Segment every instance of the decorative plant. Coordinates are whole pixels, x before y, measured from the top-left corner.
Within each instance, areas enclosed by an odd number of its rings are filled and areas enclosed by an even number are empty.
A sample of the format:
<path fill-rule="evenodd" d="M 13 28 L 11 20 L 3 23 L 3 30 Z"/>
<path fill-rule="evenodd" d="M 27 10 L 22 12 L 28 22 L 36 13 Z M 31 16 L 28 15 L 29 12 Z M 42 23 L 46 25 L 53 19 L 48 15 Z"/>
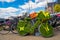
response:
<path fill-rule="evenodd" d="M 47 37 L 49 37 L 53 35 L 53 30 L 52 26 L 48 24 L 48 19 L 50 19 L 50 14 L 47 12 L 40 11 L 38 14 L 38 17 L 35 13 L 33 18 L 25 17 L 24 20 L 20 20 L 17 26 L 18 33 L 21 35 L 25 35 L 29 33 L 32 34 L 33 34 L 35 29 L 38 28 L 39 24 L 40 26 L 39 32 L 40 31 L 42 35 L 42 36 Z M 30 21 L 35 17 L 37 19 L 35 23 L 34 24 L 33 26 Z M 32 17 L 31 15 L 33 14 L 29 15 Z"/>
<path fill-rule="evenodd" d="M 1 32 L 2 28 L 0 25 L 0 30 Z"/>
<path fill-rule="evenodd" d="M 17 29 L 19 34 L 25 36 L 23 35 L 27 35 L 30 31 L 31 23 L 30 22 L 30 18 L 24 18 L 24 20 L 20 20 L 17 26 Z"/>
<path fill-rule="evenodd" d="M 55 4 L 54 8 L 54 12 L 57 12 L 55 13 L 60 12 L 60 4 Z"/>
<path fill-rule="evenodd" d="M 42 23 L 40 29 L 41 35 L 45 37 L 49 37 L 53 36 L 53 30 L 52 26 L 47 23 L 49 22 L 44 22 L 46 23 Z"/>
<path fill-rule="evenodd" d="M 37 13 L 35 12 L 34 12 L 29 15 L 31 19 L 33 19 L 37 17 Z"/>
<path fill-rule="evenodd" d="M 52 26 L 48 24 L 48 20 L 50 19 L 50 14 L 47 12 L 40 11 L 42 12 L 38 13 L 38 17 L 36 18 L 40 18 L 37 20 L 40 20 L 41 24 L 40 25 L 40 30 L 38 31 L 40 31 L 42 36 L 47 37 L 49 37 L 53 35 L 53 27 Z"/>

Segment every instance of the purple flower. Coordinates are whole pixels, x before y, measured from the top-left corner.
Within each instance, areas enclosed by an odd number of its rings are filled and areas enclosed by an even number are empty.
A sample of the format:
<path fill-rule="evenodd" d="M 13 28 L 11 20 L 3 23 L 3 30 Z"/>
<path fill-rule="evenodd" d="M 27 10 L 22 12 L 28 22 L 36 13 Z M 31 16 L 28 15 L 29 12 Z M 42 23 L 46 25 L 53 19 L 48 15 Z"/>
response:
<path fill-rule="evenodd" d="M 10 21 L 6 21 L 6 24 L 9 25 L 12 23 Z"/>

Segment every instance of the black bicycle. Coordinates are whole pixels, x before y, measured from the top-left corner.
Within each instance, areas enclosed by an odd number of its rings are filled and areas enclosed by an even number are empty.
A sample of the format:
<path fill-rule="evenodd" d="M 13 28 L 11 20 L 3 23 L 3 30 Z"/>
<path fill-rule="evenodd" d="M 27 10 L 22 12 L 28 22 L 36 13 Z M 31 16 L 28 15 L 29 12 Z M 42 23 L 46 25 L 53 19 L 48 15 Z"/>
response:
<path fill-rule="evenodd" d="M 16 29 L 17 25 L 17 23 L 18 21 L 14 19 L 13 20 L 11 19 L 7 19 L 4 21 L 0 21 L 0 34 L 4 35 L 9 33 L 10 31 L 15 34 L 17 34 L 18 33 Z"/>
<path fill-rule="evenodd" d="M 17 26 L 19 19 L 17 16 L 15 19 L 14 17 L 12 21 L 11 19 L 11 32 L 15 34 L 18 34 L 17 30 Z"/>
<path fill-rule="evenodd" d="M 7 25 L 6 25 L 5 21 L 0 21 L 0 34 L 4 35 L 9 33 L 10 31 L 10 27 Z"/>

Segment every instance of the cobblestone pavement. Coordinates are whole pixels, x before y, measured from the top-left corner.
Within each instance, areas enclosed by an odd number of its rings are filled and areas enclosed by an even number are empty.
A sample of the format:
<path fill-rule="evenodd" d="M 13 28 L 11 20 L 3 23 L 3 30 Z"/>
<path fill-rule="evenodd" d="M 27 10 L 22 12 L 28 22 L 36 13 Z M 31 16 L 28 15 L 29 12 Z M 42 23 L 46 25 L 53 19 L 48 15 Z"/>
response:
<path fill-rule="evenodd" d="M 0 40 L 60 40 L 60 31 L 55 31 L 55 35 L 54 36 L 49 38 L 45 38 L 41 36 L 21 36 L 17 34 L 14 34 L 10 33 L 6 35 L 1 35 L 0 33 Z"/>

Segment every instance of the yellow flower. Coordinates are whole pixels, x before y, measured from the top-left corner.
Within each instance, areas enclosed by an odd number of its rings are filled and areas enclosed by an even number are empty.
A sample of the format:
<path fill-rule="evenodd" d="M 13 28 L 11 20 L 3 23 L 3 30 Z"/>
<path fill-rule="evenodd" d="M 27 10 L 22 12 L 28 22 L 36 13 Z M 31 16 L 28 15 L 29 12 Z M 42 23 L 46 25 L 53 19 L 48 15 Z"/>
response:
<path fill-rule="evenodd" d="M 45 13 L 43 13 L 45 17 L 50 15 L 49 14 L 48 12 L 47 12 Z"/>
<path fill-rule="evenodd" d="M 38 16 L 38 13 L 35 15 Z"/>
<path fill-rule="evenodd" d="M 46 27 L 47 31 L 49 31 L 48 25 L 47 28 Z"/>
<path fill-rule="evenodd" d="M 48 31 L 49 31 L 48 25 L 46 28 L 45 26 L 45 30 Z"/>
<path fill-rule="evenodd" d="M 23 31 L 24 30 L 24 26 L 22 27 L 20 27 L 20 31 Z"/>

